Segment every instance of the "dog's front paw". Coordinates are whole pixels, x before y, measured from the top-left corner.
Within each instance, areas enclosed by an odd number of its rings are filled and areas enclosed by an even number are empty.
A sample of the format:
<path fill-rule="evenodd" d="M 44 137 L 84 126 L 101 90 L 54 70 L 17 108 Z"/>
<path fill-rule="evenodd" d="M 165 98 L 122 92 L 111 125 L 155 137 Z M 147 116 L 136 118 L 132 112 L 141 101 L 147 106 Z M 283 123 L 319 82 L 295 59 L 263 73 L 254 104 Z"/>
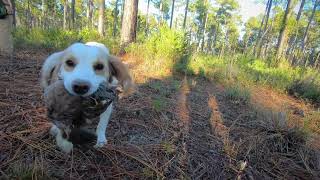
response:
<path fill-rule="evenodd" d="M 96 145 L 93 147 L 98 148 L 102 148 L 106 143 L 107 145 L 107 139 L 105 138 L 100 138 L 102 139 L 98 139 Z"/>
<path fill-rule="evenodd" d="M 49 132 L 50 134 L 51 135 L 55 137 L 56 137 L 59 132 L 59 130 L 57 126 L 56 125 L 52 125 L 52 127 L 51 127 Z"/>

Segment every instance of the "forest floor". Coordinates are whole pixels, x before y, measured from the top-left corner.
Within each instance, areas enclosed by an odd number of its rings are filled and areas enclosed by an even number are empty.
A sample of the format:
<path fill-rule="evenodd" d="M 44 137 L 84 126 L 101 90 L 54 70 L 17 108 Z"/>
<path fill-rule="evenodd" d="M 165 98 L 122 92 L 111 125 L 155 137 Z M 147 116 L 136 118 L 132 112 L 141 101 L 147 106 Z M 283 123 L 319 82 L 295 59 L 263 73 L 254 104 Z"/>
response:
<path fill-rule="evenodd" d="M 43 60 L 48 56 L 48 52 L 42 51 L 19 50 L 12 59 L 0 55 L 0 179 L 105 179 L 109 178 L 120 179 L 266 179 L 320 179 L 320 121 L 307 124 L 312 131 L 305 128 L 306 121 L 311 122 L 314 117 L 318 115 L 314 107 L 302 101 L 264 87 L 251 87 L 251 99 L 249 103 L 229 99 L 226 95 L 224 86 L 201 78 L 178 75 L 163 77 L 155 77 L 143 73 L 143 69 L 133 59 L 126 57 L 128 63 L 137 84 L 137 91 L 130 96 L 120 99 L 116 106 L 107 130 L 108 145 L 100 149 L 93 148 L 94 143 L 84 146 L 77 146 L 70 155 L 66 155 L 58 150 L 53 139 L 48 133 L 50 125 L 47 119 L 39 83 L 39 73 Z"/>

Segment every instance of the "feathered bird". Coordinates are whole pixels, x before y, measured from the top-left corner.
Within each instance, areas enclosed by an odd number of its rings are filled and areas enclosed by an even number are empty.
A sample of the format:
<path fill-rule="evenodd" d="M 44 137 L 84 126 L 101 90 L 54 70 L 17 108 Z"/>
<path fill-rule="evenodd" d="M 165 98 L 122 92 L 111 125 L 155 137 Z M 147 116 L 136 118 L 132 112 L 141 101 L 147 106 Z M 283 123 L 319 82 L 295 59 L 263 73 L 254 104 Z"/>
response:
<path fill-rule="evenodd" d="M 44 94 L 44 98 L 49 120 L 53 122 L 57 127 L 63 131 L 63 137 L 72 141 L 80 141 L 77 143 L 91 139 L 95 135 L 93 130 L 91 129 L 95 128 L 99 120 L 99 116 L 106 110 L 111 103 L 117 100 L 118 94 L 116 87 L 110 86 L 106 83 L 101 83 L 97 91 L 93 94 L 87 97 L 76 96 L 72 95 L 64 88 L 63 81 L 59 80 L 46 87 Z M 76 137 L 81 135 L 82 132 L 82 137 Z"/>

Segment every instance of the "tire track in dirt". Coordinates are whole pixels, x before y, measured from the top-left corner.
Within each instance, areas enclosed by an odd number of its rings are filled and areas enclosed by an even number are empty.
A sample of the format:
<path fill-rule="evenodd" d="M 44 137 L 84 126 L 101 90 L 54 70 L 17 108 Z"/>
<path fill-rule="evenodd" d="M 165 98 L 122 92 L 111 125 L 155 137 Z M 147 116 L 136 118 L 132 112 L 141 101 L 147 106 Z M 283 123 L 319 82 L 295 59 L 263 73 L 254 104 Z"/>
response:
<path fill-rule="evenodd" d="M 213 111 L 211 107 L 215 97 L 206 92 L 205 87 L 196 83 L 188 83 L 188 79 L 184 76 L 180 90 L 177 96 L 178 106 L 176 110 L 182 125 L 182 133 L 181 142 L 182 146 L 179 152 L 179 161 L 181 166 L 183 167 L 184 173 L 193 179 L 222 179 L 226 178 L 226 174 L 228 158 L 223 155 L 223 144 L 224 146 L 223 138 L 219 137 L 220 135 L 213 133 L 213 129 L 223 126 L 221 122 L 212 123 L 218 120 L 220 116 L 218 111 Z M 221 127 L 219 132 L 222 132 Z"/>

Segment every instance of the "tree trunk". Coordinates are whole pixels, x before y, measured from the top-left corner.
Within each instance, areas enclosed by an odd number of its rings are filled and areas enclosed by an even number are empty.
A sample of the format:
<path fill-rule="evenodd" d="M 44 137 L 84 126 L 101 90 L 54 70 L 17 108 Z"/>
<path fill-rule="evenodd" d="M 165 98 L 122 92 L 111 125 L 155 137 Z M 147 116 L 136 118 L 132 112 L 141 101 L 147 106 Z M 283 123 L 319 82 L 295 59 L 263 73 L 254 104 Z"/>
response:
<path fill-rule="evenodd" d="M 266 16 L 264 25 L 262 33 L 260 40 L 260 42 L 258 46 L 258 51 L 257 56 L 260 57 L 261 53 L 261 51 L 264 39 L 265 39 L 265 36 L 267 32 L 268 22 L 270 14 L 270 13 L 272 6 L 273 0 L 270 0 Z"/>
<path fill-rule="evenodd" d="M 10 1 L 5 2 L 5 8 L 6 8 L 9 15 L 7 15 L 4 19 L 0 19 L 0 54 L 8 54 L 11 58 L 13 51 L 13 40 L 12 33 L 13 25 L 14 13 L 15 9 L 14 2 L 9 0 Z"/>
<path fill-rule="evenodd" d="M 72 0 L 71 3 L 71 25 L 70 29 L 74 29 L 75 27 L 75 0 Z"/>
<path fill-rule="evenodd" d="M 146 21 L 145 32 L 147 36 L 149 32 L 149 15 L 150 1 L 152 0 L 148 0 L 147 7 Z"/>
<path fill-rule="evenodd" d="M 303 40 L 301 45 L 302 53 L 304 53 L 305 47 L 305 45 L 307 41 L 308 32 L 310 27 L 310 25 L 314 17 L 316 10 L 316 9 L 319 4 L 320 0 L 316 0 L 313 8 L 311 16 L 309 17 L 308 24 L 304 33 Z"/>
<path fill-rule="evenodd" d="M 183 25 L 183 29 L 185 29 L 186 25 L 188 11 L 189 5 L 189 0 L 186 0 L 186 4 L 184 18 Z"/>
<path fill-rule="evenodd" d="M 67 25 L 68 13 L 68 0 L 64 0 L 64 9 L 63 24 L 63 29 L 67 29 Z"/>
<path fill-rule="evenodd" d="M 175 6 L 175 0 L 172 0 L 172 5 L 171 12 L 170 25 L 170 30 L 172 28 L 173 18 Z"/>
<path fill-rule="evenodd" d="M 13 26 L 15 29 L 16 25 L 16 7 L 15 0 L 12 0 L 10 1 L 12 5 L 13 22 Z"/>
<path fill-rule="evenodd" d="M 88 0 L 87 9 L 87 20 L 88 22 L 87 26 L 88 28 L 92 28 L 93 22 L 93 18 L 92 20 L 93 16 L 93 0 Z"/>
<path fill-rule="evenodd" d="M 285 38 L 287 26 L 288 19 L 292 9 L 292 0 L 288 0 L 286 9 L 285 14 L 283 18 L 282 23 L 280 30 L 280 31 L 276 48 L 276 58 L 278 61 L 281 57 L 283 53 L 283 49 Z"/>
<path fill-rule="evenodd" d="M 125 52 L 124 51 L 124 48 L 128 46 L 130 43 L 135 41 L 136 37 L 137 22 L 138 6 L 138 0 L 125 0 L 125 3 L 122 26 L 121 31 L 121 53 Z"/>
<path fill-rule="evenodd" d="M 41 1 L 42 5 L 41 3 L 42 6 L 41 9 L 42 7 L 41 11 L 42 9 L 41 16 L 41 22 L 42 28 L 45 28 L 46 26 L 46 6 L 45 8 L 46 5 L 45 0 L 43 0 Z"/>
<path fill-rule="evenodd" d="M 213 47 L 212 49 L 214 40 L 215 36 L 214 38 L 215 32 L 215 25 L 211 25 L 210 28 L 210 32 L 208 42 L 207 54 L 208 53 L 213 51 Z"/>
<path fill-rule="evenodd" d="M 203 53 L 205 42 L 205 37 L 207 24 L 208 16 L 208 12 L 205 12 L 204 23 L 202 31 L 202 37 L 201 50 Z"/>
<path fill-rule="evenodd" d="M 104 36 L 104 18 L 105 4 L 105 0 L 99 0 L 99 14 L 98 27 L 98 31 L 101 36 Z"/>
<path fill-rule="evenodd" d="M 160 15 L 159 26 L 161 24 L 164 16 L 163 9 L 163 4 L 162 0 L 160 0 L 159 11 L 160 9 Z"/>
<path fill-rule="evenodd" d="M 121 23 L 120 24 L 122 29 L 123 18 L 124 12 L 125 3 L 125 0 L 122 0 L 121 14 Z"/>
<path fill-rule="evenodd" d="M 288 55 L 286 56 L 290 56 L 291 53 L 294 49 L 296 45 L 296 42 L 298 34 L 299 28 L 296 28 L 294 35 L 290 37 L 289 42 L 289 47 L 286 54 Z M 296 24 L 298 27 L 299 23 L 302 13 L 305 2 L 305 0 L 302 0 L 300 5 L 298 13 L 296 19 Z"/>
<path fill-rule="evenodd" d="M 113 30 L 113 34 L 112 32 L 113 36 L 114 37 L 115 37 L 117 32 L 118 15 L 119 13 L 118 8 L 119 0 L 116 0 L 115 4 L 114 15 Z"/>
<path fill-rule="evenodd" d="M 257 57 L 259 57 L 261 52 L 261 48 L 263 39 L 263 34 L 265 33 L 267 25 L 268 25 L 268 21 L 272 5 L 273 0 L 268 0 L 265 12 L 265 14 L 262 20 L 259 31 L 257 41 L 257 43 L 254 49 L 254 55 Z"/>
<path fill-rule="evenodd" d="M 218 23 L 214 34 L 213 45 L 213 54 L 217 54 L 216 50 L 217 40 L 218 35 L 219 31 L 218 33 L 220 26 L 220 24 Z"/>
<path fill-rule="evenodd" d="M 27 13 L 26 20 L 27 18 L 26 23 L 27 21 L 27 28 L 28 26 L 30 30 L 32 27 L 32 22 L 31 11 L 30 4 L 30 0 L 28 0 L 27 3 Z"/>

